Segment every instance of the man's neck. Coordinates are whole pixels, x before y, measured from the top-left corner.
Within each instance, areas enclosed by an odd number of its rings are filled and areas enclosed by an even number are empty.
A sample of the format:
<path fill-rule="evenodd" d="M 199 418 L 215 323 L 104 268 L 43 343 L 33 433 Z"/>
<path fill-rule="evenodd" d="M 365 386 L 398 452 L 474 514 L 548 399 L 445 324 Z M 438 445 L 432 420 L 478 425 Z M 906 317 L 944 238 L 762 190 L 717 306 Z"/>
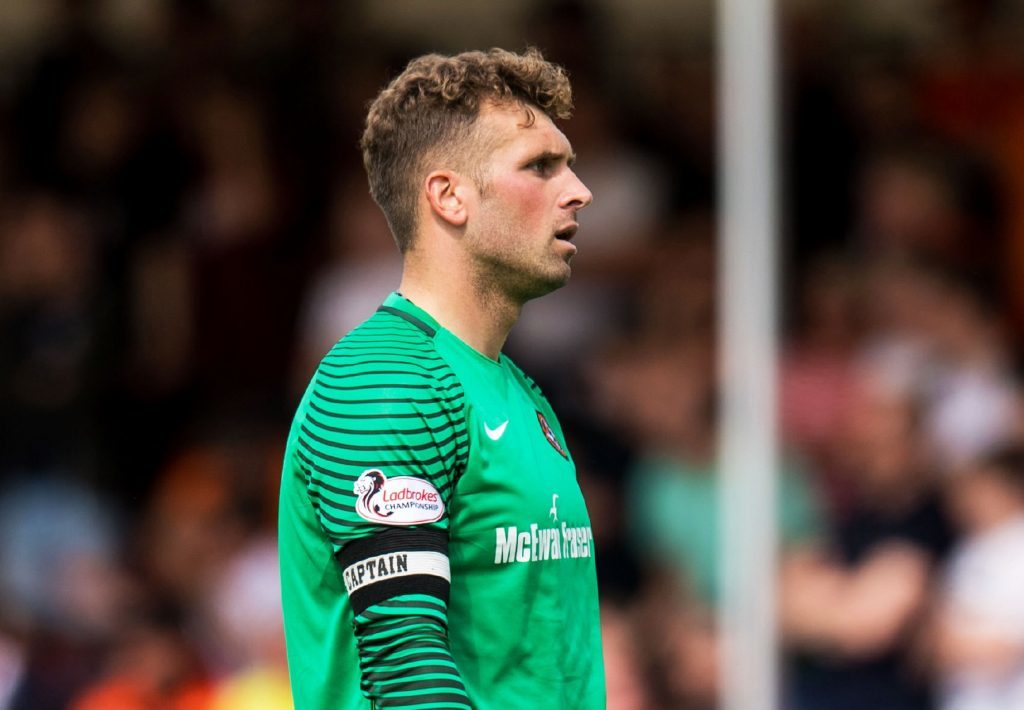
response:
<path fill-rule="evenodd" d="M 498 360 L 508 334 L 521 313 L 521 305 L 504 295 L 475 285 L 465 272 L 455 267 L 448 269 L 430 268 L 423 264 L 407 259 L 399 289 L 400 293 L 435 318 L 439 324 L 476 350 L 493 360 Z"/>

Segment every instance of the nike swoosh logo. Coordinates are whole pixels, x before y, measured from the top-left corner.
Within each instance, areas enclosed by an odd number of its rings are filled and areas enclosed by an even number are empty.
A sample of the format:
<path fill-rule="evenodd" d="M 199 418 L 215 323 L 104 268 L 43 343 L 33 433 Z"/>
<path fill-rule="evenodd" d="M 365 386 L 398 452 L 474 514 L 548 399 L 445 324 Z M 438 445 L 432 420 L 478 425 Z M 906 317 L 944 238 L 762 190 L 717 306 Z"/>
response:
<path fill-rule="evenodd" d="M 510 420 L 507 420 L 493 429 L 489 427 L 485 422 L 484 424 L 484 428 L 487 435 L 491 440 L 496 441 L 500 439 L 503 435 Z"/>

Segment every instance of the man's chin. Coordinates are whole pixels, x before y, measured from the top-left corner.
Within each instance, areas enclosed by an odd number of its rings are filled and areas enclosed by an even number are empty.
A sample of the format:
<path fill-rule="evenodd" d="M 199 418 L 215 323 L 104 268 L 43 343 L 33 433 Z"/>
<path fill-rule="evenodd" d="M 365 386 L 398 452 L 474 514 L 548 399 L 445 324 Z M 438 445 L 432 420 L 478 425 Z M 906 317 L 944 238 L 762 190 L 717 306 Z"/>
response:
<path fill-rule="evenodd" d="M 571 268 L 567 260 L 556 258 L 548 261 L 541 265 L 536 264 L 531 268 L 522 264 L 502 264 L 479 274 L 478 282 L 484 290 L 500 291 L 514 301 L 521 303 L 541 297 L 566 285 L 571 277 Z"/>
<path fill-rule="evenodd" d="M 523 289 L 521 301 L 531 300 L 541 297 L 561 288 L 569 282 L 571 274 L 571 269 L 568 263 L 566 262 L 563 269 L 542 276 L 534 280 Z"/>

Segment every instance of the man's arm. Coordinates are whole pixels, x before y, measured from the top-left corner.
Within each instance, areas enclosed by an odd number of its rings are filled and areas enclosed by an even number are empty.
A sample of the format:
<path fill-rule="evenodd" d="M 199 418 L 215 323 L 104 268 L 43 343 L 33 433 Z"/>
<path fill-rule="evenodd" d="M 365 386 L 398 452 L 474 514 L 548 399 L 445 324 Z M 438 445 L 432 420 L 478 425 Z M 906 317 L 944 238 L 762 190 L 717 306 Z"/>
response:
<path fill-rule="evenodd" d="M 782 632 L 795 644 L 823 648 L 847 657 L 867 657 L 881 652 L 892 646 L 909 624 L 923 609 L 926 601 L 929 577 L 929 561 L 924 552 L 909 544 L 893 542 L 881 546 L 856 568 L 846 569 L 829 562 L 821 550 L 811 548 L 791 553 L 782 566 L 780 599 Z"/>
<path fill-rule="evenodd" d="M 408 352 L 392 345 L 378 353 L 356 345 L 351 356 L 342 349 L 325 359 L 313 387 L 306 418 L 298 438 L 298 458 L 307 477 L 307 489 L 324 532 L 332 544 L 353 611 L 355 636 L 361 669 L 361 690 L 379 708 L 472 708 L 448 645 L 447 607 L 450 576 L 447 553 L 448 505 L 455 482 L 465 464 L 468 449 L 462 388 L 457 379 L 429 347 L 409 347 Z"/>
<path fill-rule="evenodd" d="M 447 635 L 447 605 L 449 582 L 446 533 L 438 530 L 411 530 L 391 529 L 348 545 L 338 554 L 353 608 L 362 677 L 362 690 L 378 707 L 429 708 L 471 708 L 468 697 L 449 650 Z"/>
<path fill-rule="evenodd" d="M 966 671 L 986 674 L 997 677 L 1010 671 L 1024 660 L 1024 644 L 1011 633 L 999 629 L 990 624 L 981 623 L 950 604 L 945 604 L 933 620 L 932 639 L 936 663 L 940 671 L 946 673 Z"/>

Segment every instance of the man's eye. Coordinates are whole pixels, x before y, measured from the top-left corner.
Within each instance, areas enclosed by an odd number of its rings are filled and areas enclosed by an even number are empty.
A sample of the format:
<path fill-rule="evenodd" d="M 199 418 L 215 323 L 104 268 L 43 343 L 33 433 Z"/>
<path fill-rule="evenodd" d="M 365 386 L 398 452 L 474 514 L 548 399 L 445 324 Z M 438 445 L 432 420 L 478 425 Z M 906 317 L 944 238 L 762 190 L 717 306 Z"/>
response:
<path fill-rule="evenodd" d="M 543 175 L 549 173 L 552 165 L 551 161 L 545 160 L 538 160 L 530 163 L 529 168 L 536 173 Z"/>

